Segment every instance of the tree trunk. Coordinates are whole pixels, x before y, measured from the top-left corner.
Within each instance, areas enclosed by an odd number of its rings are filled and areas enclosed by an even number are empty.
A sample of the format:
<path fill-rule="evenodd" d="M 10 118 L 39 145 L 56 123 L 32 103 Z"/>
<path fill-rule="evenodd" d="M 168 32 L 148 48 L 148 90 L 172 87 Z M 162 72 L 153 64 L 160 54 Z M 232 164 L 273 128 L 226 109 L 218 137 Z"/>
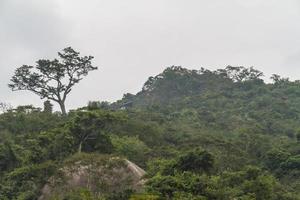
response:
<path fill-rule="evenodd" d="M 78 153 L 81 153 L 82 149 L 82 141 L 81 141 L 78 148 Z"/>
<path fill-rule="evenodd" d="M 66 111 L 65 103 L 63 102 L 59 102 L 59 103 L 61 110 L 63 116 L 66 116 L 67 112 Z"/>

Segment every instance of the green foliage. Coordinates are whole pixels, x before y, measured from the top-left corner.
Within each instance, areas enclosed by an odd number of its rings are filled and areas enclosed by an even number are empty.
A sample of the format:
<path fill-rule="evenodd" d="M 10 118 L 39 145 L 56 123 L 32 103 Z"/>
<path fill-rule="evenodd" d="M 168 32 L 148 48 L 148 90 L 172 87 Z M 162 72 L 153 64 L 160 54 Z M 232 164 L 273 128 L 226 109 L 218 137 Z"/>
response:
<path fill-rule="evenodd" d="M 209 172 L 214 166 L 214 160 L 213 155 L 206 151 L 202 151 L 198 149 L 197 149 L 179 157 L 174 167 L 180 170 L 181 171 L 186 171 L 201 172 L 201 171 L 205 172 Z"/>
<path fill-rule="evenodd" d="M 268 152 L 267 151 L 266 165 L 267 165 L 269 169 L 273 170 L 278 169 L 281 165 L 281 164 L 287 160 L 290 155 L 288 152 L 282 150 L 275 148 L 277 149 L 273 149 Z"/>
<path fill-rule="evenodd" d="M 122 155 L 126 157 L 128 160 L 132 161 L 141 166 L 144 166 L 145 159 L 147 154 L 150 150 L 143 142 L 136 137 L 122 136 L 124 137 L 112 136 L 111 137 L 111 141 L 115 150 L 115 151 L 118 155 Z"/>
<path fill-rule="evenodd" d="M 149 180 L 148 180 L 147 184 L 150 186 L 148 190 L 151 192 L 157 192 L 161 194 L 161 195 L 165 197 L 171 198 L 173 197 L 176 190 L 180 187 L 180 183 L 175 177 L 171 176 L 162 176 L 158 175 Z"/>
<path fill-rule="evenodd" d="M 295 155 L 297 156 L 290 156 L 286 161 L 281 164 L 281 168 L 284 170 L 289 170 L 298 169 L 299 171 L 300 167 L 300 155 Z"/>
<path fill-rule="evenodd" d="M 34 165 L 30 165 L 18 168 L 16 168 L 12 171 L 6 174 L 3 178 L 2 182 L 0 186 L 0 196 L 1 198 L 29 200 L 36 198 L 40 192 L 40 188 L 45 184 L 47 180 L 55 171 L 57 166 L 52 161 L 48 161 L 43 163 Z"/>
<path fill-rule="evenodd" d="M 110 153 L 112 150 L 112 145 L 110 141 L 109 137 L 105 132 L 110 125 L 118 121 L 124 120 L 124 116 L 119 113 L 115 113 L 111 112 L 97 110 L 95 111 L 83 111 L 75 113 L 68 125 L 70 132 L 73 136 L 75 140 L 78 145 L 78 152 L 85 151 L 97 150 L 104 153 Z"/>
<path fill-rule="evenodd" d="M 212 71 L 204 69 L 198 70 L 190 70 L 174 65 L 155 77 L 150 77 L 144 86 L 142 91 L 136 94 L 125 94 L 124 98 L 114 103 L 104 102 L 89 102 L 88 106 L 72 111 L 66 117 L 53 112 L 50 104 L 46 102 L 43 110 L 32 106 L 20 106 L 15 109 L 6 109 L 0 116 L 0 200 L 37 199 L 45 183 L 56 177 L 56 181 L 63 183 L 63 179 L 58 178 L 63 167 L 69 167 L 76 171 L 82 166 L 102 166 L 103 162 L 110 168 L 124 163 L 106 162 L 110 157 L 120 158 L 125 157 L 147 170 L 145 190 L 137 194 L 127 184 L 119 191 L 114 190 L 120 182 L 114 182 L 113 185 L 98 184 L 104 177 L 95 168 L 90 180 L 95 181 L 94 187 L 66 188 L 66 184 L 62 184 L 53 200 L 68 199 L 106 200 L 121 199 L 158 199 L 225 200 L 229 199 L 250 200 L 299 200 L 300 192 L 299 126 L 300 112 L 300 81 L 293 81 L 273 75 L 273 83 L 263 83 L 262 72 L 251 68 L 229 66 L 224 69 Z M 105 195 L 98 195 L 100 191 L 105 191 Z M 107 153 L 112 155 L 99 155 L 99 153 Z M 115 172 L 108 177 L 113 178 Z"/>
<path fill-rule="evenodd" d="M 53 106 L 49 100 L 48 100 L 44 102 L 44 107 L 43 112 L 50 114 L 53 112 Z"/>
<path fill-rule="evenodd" d="M 154 192 L 159 193 L 162 197 L 176 199 L 184 198 L 195 199 L 214 199 L 218 200 L 229 199 L 247 199 L 270 200 L 280 199 L 284 194 L 287 198 L 289 195 L 291 199 L 298 199 L 290 196 L 288 192 L 284 191 L 283 186 L 280 185 L 275 178 L 256 167 L 248 167 L 242 171 L 232 172 L 224 172 L 219 175 L 211 176 L 189 172 L 180 173 L 173 176 L 166 176 L 156 175 L 147 182 L 149 192 Z"/>
<path fill-rule="evenodd" d="M 60 125 L 61 124 L 65 122 L 65 119 L 61 118 L 61 116 L 54 114 L 50 114 L 42 112 L 38 109 L 31 106 L 27 106 L 25 107 L 18 107 L 18 108 L 2 114 L 1 116 L 0 114 L 0 131 L 2 132 L 7 131 L 11 133 L 12 134 L 17 135 L 31 133 L 35 133 L 37 132 L 49 130 Z"/>
<path fill-rule="evenodd" d="M 17 161 L 18 163 L 15 153 L 13 151 L 10 143 L 3 143 L 5 144 L 0 144 L 0 173 L 4 171 L 6 171 L 12 169 L 17 166 Z"/>
<path fill-rule="evenodd" d="M 130 200 L 158 200 L 159 198 L 160 197 L 156 195 L 146 194 L 136 194 L 132 195 L 129 199 Z"/>
<path fill-rule="evenodd" d="M 297 133 L 296 138 L 297 136 L 297 140 L 300 144 L 300 133 Z"/>
<path fill-rule="evenodd" d="M 65 194 L 64 195 L 63 197 L 54 196 L 49 199 L 51 200 L 82 200 L 98 200 L 97 198 L 93 196 L 93 195 L 89 190 L 84 188 L 79 188 L 81 189 L 76 189 Z"/>

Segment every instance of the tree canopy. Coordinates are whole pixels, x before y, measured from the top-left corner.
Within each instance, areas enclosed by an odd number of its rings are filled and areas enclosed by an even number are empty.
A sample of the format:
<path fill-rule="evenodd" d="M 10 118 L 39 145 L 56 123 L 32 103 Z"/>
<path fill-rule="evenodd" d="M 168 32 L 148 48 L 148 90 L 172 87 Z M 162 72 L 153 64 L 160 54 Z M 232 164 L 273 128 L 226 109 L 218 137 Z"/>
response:
<path fill-rule="evenodd" d="M 70 93 L 74 86 L 82 80 L 84 76 L 87 76 L 89 72 L 97 69 L 97 67 L 93 66 L 91 62 L 93 58 L 92 56 L 85 56 L 81 57 L 79 52 L 76 51 L 69 46 L 58 53 L 58 59 L 49 60 L 45 59 L 41 59 L 36 62 L 37 66 L 24 65 L 16 69 L 15 73 L 11 79 L 9 86 L 13 91 L 20 90 L 27 90 L 33 92 L 38 95 L 42 99 L 46 99 L 54 101 L 58 103 L 61 109 L 61 111 L 65 116 L 66 112 L 65 102 L 68 94 Z"/>

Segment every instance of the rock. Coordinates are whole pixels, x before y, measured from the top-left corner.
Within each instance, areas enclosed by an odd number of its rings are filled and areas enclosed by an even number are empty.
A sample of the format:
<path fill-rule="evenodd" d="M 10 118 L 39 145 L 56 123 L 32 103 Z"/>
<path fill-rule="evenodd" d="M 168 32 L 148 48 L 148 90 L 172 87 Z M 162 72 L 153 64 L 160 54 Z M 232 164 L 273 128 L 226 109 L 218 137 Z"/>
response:
<path fill-rule="evenodd" d="M 142 179 L 145 174 L 145 171 L 132 162 L 122 158 L 96 154 L 82 154 L 82 153 L 72 157 L 72 158 L 66 161 L 64 165 L 55 176 L 51 177 L 48 182 L 43 188 L 41 192 L 41 195 L 38 200 L 47 200 L 54 196 L 57 197 L 61 197 L 65 194 L 75 189 L 82 188 L 88 189 L 90 191 L 95 195 L 100 197 L 107 194 L 116 193 L 121 193 L 127 190 L 131 190 L 139 192 L 143 189 L 144 180 Z"/>

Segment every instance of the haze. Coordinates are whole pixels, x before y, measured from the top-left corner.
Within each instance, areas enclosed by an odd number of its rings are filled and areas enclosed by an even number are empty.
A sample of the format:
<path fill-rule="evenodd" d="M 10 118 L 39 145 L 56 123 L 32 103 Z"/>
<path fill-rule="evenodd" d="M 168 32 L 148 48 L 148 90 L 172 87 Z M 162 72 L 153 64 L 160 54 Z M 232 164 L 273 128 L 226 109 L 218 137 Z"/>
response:
<path fill-rule="evenodd" d="M 67 104 L 68 108 L 74 108 L 85 105 L 89 100 L 114 101 L 121 98 L 124 93 L 135 93 L 139 91 L 148 77 L 160 73 L 166 66 L 179 65 L 189 68 L 198 69 L 202 67 L 212 69 L 221 68 L 229 65 L 252 66 L 264 72 L 267 77 L 275 73 L 293 79 L 300 79 L 300 1 L 296 0 L 225 0 L 125 0 L 25 0 L 0 0 L 0 101 L 16 105 L 33 104 L 41 107 L 42 102 L 38 97 L 29 92 L 11 92 L 7 86 L 15 69 L 23 64 L 33 65 L 36 60 L 43 58 L 53 59 L 58 51 L 70 45 L 84 55 L 91 55 L 95 57 L 94 64 L 100 68 L 97 72 L 93 72 L 75 87 L 68 100 Z"/>

